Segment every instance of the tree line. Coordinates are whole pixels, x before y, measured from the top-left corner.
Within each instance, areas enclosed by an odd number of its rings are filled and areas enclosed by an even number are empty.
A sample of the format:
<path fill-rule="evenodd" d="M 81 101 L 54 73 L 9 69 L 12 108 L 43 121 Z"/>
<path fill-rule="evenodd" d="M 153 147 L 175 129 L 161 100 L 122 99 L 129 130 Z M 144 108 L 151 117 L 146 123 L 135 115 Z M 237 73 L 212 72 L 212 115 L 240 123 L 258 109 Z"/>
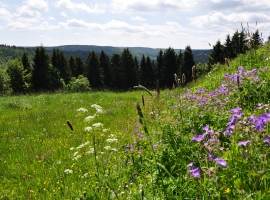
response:
<path fill-rule="evenodd" d="M 158 55 L 156 61 L 152 61 L 149 56 L 143 55 L 140 60 L 132 56 L 128 48 L 124 49 L 121 54 L 114 54 L 110 57 L 102 50 L 99 55 L 93 51 L 89 52 L 88 56 L 85 62 L 78 56 L 71 55 L 68 59 L 64 54 L 63 51 L 58 49 L 53 49 L 51 55 L 48 54 L 43 46 L 38 46 L 35 50 L 33 58 L 29 59 L 26 50 L 20 58 L 14 59 L 8 62 L 5 68 L 0 69 L 0 93 L 4 94 L 9 93 L 14 93 L 51 92 L 59 90 L 78 91 L 86 91 L 90 89 L 95 89 L 100 90 L 104 89 L 122 91 L 130 90 L 137 85 L 142 85 L 150 89 L 161 88 L 170 88 L 177 85 L 184 85 L 196 77 L 194 69 L 195 63 L 191 47 L 187 46 L 184 51 L 175 52 L 173 48 L 170 47 L 164 51 L 160 50 Z"/>
<path fill-rule="evenodd" d="M 248 51 L 256 48 L 263 44 L 263 42 L 262 35 L 259 34 L 259 30 L 258 29 L 253 33 L 248 29 L 243 28 L 243 25 L 240 33 L 237 29 L 231 37 L 229 33 L 226 37 L 226 41 L 222 44 L 219 39 L 214 46 L 213 44 L 213 48 L 209 56 L 209 64 L 212 65 L 216 63 L 221 63 L 221 64 L 225 62 L 225 59 L 232 59 L 236 58 L 239 54 L 244 54 Z"/>

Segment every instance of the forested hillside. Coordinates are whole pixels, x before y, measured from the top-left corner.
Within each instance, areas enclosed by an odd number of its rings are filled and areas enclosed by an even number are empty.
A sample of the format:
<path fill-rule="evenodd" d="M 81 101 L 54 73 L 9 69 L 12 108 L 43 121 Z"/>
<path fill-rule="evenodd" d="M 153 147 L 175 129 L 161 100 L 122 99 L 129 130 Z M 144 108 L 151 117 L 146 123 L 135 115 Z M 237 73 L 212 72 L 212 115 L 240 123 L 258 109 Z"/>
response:
<path fill-rule="evenodd" d="M 58 49 L 62 51 L 67 58 L 71 56 L 78 56 L 85 62 L 88 56 L 89 52 L 94 51 L 98 55 L 103 51 L 111 58 L 115 54 L 121 54 L 125 48 L 123 47 L 99 46 L 91 45 L 62 45 L 64 46 L 45 47 L 46 51 L 50 54 L 52 53 L 53 49 Z M 23 51 L 26 51 L 27 55 L 32 59 L 34 55 L 34 51 L 37 47 L 20 47 L 14 46 L 0 45 L 0 66 L 4 67 L 8 61 L 17 58 L 21 58 Z M 167 49 L 159 49 L 140 47 L 130 47 L 128 48 L 132 55 L 137 57 L 138 60 L 141 60 L 142 56 L 149 56 L 151 60 L 156 61 L 158 54 L 160 50 L 164 51 Z M 204 63 L 208 62 L 208 58 L 205 54 L 210 55 L 211 50 L 198 50 L 193 50 L 194 60 L 196 64 L 200 62 Z M 175 52 L 180 52 L 181 49 L 175 49 Z M 183 48 L 181 51 L 184 51 Z"/>
<path fill-rule="evenodd" d="M 22 93 L 64 90 L 71 91 L 86 91 L 92 89 L 101 90 L 106 89 L 110 90 L 125 91 L 130 90 L 137 85 L 142 85 L 148 88 L 162 89 L 175 87 L 179 86 L 183 87 L 191 81 L 195 81 L 200 76 L 209 72 L 219 63 L 229 62 L 240 54 L 243 54 L 264 44 L 257 31 L 251 34 L 243 29 L 241 32 L 236 31 L 232 37 L 228 36 L 223 44 L 218 40 L 211 50 L 192 50 L 190 46 L 186 46 L 185 50 L 176 50 L 170 47 L 167 49 L 135 48 L 102 47 L 82 45 L 72 45 L 56 47 L 19 47 L 2 45 L 0 48 L 1 71 L 0 72 L 0 93 L 4 94 L 11 93 Z M 202 62 L 197 63 L 195 57 L 202 59 Z"/>

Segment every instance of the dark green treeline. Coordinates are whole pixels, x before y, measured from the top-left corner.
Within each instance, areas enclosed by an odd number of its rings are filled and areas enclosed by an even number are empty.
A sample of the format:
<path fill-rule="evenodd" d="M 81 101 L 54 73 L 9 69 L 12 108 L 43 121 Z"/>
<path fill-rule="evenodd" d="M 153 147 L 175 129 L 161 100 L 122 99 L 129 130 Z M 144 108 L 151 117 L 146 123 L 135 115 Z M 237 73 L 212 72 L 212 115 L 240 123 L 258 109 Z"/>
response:
<path fill-rule="evenodd" d="M 11 90 L 15 93 L 21 93 L 51 91 L 64 90 L 68 88 L 74 87 L 74 84 L 80 84 L 80 81 L 87 81 L 89 86 L 93 89 L 101 90 L 104 89 L 122 91 L 130 90 L 137 85 L 142 85 L 150 89 L 155 89 L 158 82 L 160 89 L 171 88 L 181 83 L 184 84 L 192 80 L 192 68 L 195 64 L 191 48 L 187 46 L 184 52 L 177 52 L 171 47 L 164 51 L 160 50 L 156 61 L 152 61 L 148 56 L 143 55 L 140 61 L 133 56 L 128 48 L 124 49 L 121 54 L 113 54 L 110 58 L 103 50 L 98 54 L 93 51 L 89 53 L 85 62 L 78 56 L 71 55 L 68 59 L 60 49 L 54 49 L 50 56 L 42 45 L 35 49 L 34 57 L 31 61 L 28 57 L 25 51 L 20 59 L 11 60 L 8 64 L 5 71 L 9 77 L 5 79 L 10 85 Z M 187 77 L 185 82 L 181 82 L 181 76 Z"/>

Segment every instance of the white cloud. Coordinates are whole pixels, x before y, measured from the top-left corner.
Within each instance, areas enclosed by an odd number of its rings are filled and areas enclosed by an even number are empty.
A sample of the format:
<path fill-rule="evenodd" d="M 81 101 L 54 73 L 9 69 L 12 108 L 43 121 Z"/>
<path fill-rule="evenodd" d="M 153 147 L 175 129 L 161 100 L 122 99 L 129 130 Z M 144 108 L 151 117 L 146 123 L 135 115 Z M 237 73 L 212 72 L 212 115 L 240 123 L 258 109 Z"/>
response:
<path fill-rule="evenodd" d="M 64 17 L 68 17 L 66 13 L 67 12 L 63 12 L 63 11 L 59 14 Z"/>
<path fill-rule="evenodd" d="M 13 15 L 8 11 L 4 8 L 0 8 L 0 19 L 8 20 L 8 19 L 12 18 Z"/>
<path fill-rule="evenodd" d="M 44 12 L 48 11 L 48 3 L 46 1 L 42 0 L 28 0 L 27 3 L 26 7 L 27 7 L 31 10 L 35 10 L 37 11 Z"/>
<path fill-rule="evenodd" d="M 96 4 L 92 6 L 89 6 L 84 3 L 74 3 L 70 1 L 72 0 L 60 0 L 55 3 L 55 5 L 58 9 L 59 7 L 62 8 L 69 10 L 71 10 L 75 11 L 80 10 L 84 11 L 88 13 L 104 13 L 105 11 L 105 5 Z"/>
<path fill-rule="evenodd" d="M 149 1 L 141 0 L 112 0 L 111 6 L 112 10 L 112 12 L 117 13 L 121 12 L 126 13 L 132 12 L 139 13 L 155 14 L 160 13 L 167 13 L 171 14 L 179 12 L 188 12 L 192 10 L 196 5 L 198 0 L 192 0 L 194 1 L 186 0 L 158 0 L 160 1 L 152 0 L 147 0 Z"/>
<path fill-rule="evenodd" d="M 132 20 L 137 21 L 143 21 L 147 20 L 139 16 L 134 16 L 136 17 L 132 17 Z"/>
<path fill-rule="evenodd" d="M 191 25 L 196 26 L 194 27 L 213 29 L 220 29 L 220 31 L 224 31 L 228 32 L 229 31 L 225 29 L 229 27 L 232 29 L 240 29 L 241 27 L 241 22 L 245 23 L 247 22 L 251 24 L 255 25 L 256 21 L 260 23 L 269 22 L 270 20 L 270 16 L 266 14 L 260 13 L 233 13 L 226 15 L 220 12 L 214 12 L 216 13 L 211 13 L 204 15 L 198 16 L 191 18 Z"/>
<path fill-rule="evenodd" d="M 57 20 L 53 17 L 49 17 L 49 20 Z"/>

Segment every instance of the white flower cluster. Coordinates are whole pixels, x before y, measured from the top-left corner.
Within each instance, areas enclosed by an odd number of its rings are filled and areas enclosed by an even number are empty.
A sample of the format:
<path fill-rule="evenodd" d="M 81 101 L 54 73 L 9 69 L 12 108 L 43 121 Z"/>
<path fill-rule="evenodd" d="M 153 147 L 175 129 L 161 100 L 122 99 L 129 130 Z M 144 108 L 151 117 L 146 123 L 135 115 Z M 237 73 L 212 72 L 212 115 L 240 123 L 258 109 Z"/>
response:
<path fill-rule="evenodd" d="M 94 148 L 90 148 L 90 150 L 85 152 L 87 153 L 85 154 L 93 154 L 94 152 Z"/>
<path fill-rule="evenodd" d="M 96 104 L 94 104 L 90 106 L 96 109 L 96 114 L 94 115 L 98 115 L 103 113 L 103 110 L 101 106 Z"/>
<path fill-rule="evenodd" d="M 109 137 L 106 141 L 110 143 L 116 142 L 119 140 L 117 139 L 116 139 L 114 134 L 110 134 L 110 135 Z"/>
<path fill-rule="evenodd" d="M 80 108 L 76 110 L 79 112 L 85 113 L 89 111 L 88 110 L 84 108 Z"/>
<path fill-rule="evenodd" d="M 83 148 L 83 147 L 88 145 L 89 144 L 91 143 L 88 141 L 78 146 L 77 149 Z"/>
<path fill-rule="evenodd" d="M 73 172 L 74 171 L 70 169 L 66 169 L 63 171 L 67 174 L 72 174 Z"/>
<path fill-rule="evenodd" d="M 90 122 L 93 118 L 94 120 L 94 116 L 87 116 L 84 120 L 84 122 Z"/>
<path fill-rule="evenodd" d="M 95 128 L 98 128 L 103 127 L 103 124 L 99 122 L 98 123 L 94 123 L 92 126 Z"/>

